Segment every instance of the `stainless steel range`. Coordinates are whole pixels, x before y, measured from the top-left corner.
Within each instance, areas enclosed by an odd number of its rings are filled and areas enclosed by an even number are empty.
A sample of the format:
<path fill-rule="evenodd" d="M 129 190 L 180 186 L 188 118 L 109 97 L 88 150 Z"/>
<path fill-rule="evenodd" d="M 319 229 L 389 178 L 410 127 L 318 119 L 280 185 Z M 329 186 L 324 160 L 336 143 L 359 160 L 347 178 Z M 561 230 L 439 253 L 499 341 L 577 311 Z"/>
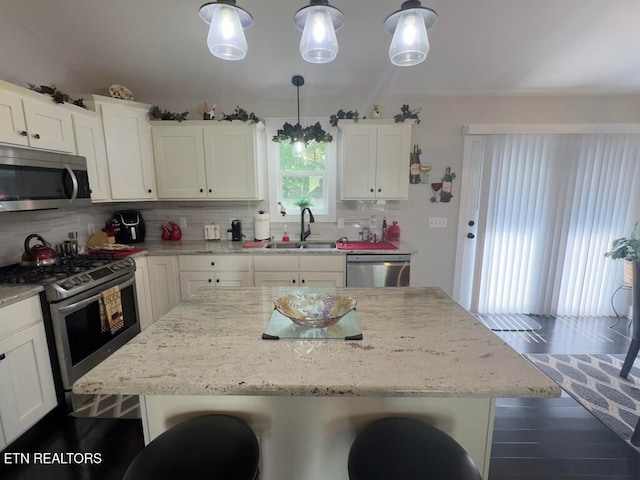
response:
<path fill-rule="evenodd" d="M 118 258 L 88 255 L 60 259 L 56 265 L 26 267 L 17 265 L 0 268 L 0 283 L 39 284 L 44 286 L 44 292 L 41 296 L 46 331 L 60 400 L 64 399 L 68 409 L 72 408 L 71 399 L 71 387 L 75 381 L 140 332 L 135 283 L 135 262 L 130 258 Z M 119 286 L 124 325 L 116 331 L 103 330 L 100 314 L 100 301 L 104 290 Z"/>

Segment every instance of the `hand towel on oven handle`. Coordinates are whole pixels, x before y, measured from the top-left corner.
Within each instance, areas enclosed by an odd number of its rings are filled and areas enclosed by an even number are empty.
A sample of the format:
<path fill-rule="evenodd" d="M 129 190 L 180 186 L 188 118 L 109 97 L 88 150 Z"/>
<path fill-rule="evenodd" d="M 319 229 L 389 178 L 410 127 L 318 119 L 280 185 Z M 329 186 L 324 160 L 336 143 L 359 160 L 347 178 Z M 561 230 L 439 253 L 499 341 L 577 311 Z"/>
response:
<path fill-rule="evenodd" d="M 102 292 L 99 302 L 101 326 L 101 333 L 110 332 L 108 333 L 114 334 L 125 325 L 124 324 L 120 287 L 116 285 Z"/>

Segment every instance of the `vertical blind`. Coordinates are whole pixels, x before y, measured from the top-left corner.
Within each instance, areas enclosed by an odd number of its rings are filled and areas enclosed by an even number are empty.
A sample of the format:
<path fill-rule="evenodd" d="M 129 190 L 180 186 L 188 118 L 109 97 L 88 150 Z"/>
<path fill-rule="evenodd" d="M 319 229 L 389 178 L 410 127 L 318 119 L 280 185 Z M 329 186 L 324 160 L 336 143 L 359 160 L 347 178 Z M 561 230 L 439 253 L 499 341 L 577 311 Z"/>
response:
<path fill-rule="evenodd" d="M 640 215 L 640 134 L 551 134 L 547 135 L 488 135 L 485 152 L 485 164 L 489 173 L 483 180 L 483 204 L 486 215 L 477 308 L 480 313 L 515 313 L 582 316 L 611 314 L 610 300 L 613 289 L 622 278 L 622 263 L 603 257 L 613 238 L 629 235 Z"/>

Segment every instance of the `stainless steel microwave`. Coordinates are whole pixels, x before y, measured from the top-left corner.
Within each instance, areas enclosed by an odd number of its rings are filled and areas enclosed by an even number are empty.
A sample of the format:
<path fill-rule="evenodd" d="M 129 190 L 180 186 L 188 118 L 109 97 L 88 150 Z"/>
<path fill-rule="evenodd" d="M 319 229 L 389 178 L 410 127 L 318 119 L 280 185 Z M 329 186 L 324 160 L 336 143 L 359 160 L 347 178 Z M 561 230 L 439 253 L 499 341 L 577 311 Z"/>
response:
<path fill-rule="evenodd" d="M 85 157 L 56 152 L 42 151 L 4 145 L 0 145 L 0 212 L 51 209 L 74 206 L 91 205 L 90 190 Z"/>

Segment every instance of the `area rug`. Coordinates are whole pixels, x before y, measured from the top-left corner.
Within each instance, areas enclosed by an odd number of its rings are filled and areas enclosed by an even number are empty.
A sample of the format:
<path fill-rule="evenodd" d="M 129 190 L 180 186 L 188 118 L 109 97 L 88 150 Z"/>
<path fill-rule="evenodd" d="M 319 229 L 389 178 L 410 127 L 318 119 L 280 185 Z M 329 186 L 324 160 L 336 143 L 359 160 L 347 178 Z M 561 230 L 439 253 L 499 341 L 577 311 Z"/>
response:
<path fill-rule="evenodd" d="M 630 439 L 640 414 L 640 369 L 637 362 L 626 379 L 618 376 L 624 360 L 624 355 L 594 354 L 526 354 L 525 357 L 560 386 L 564 390 L 608 427 L 640 453 L 640 448 L 631 444 Z"/>
<path fill-rule="evenodd" d="M 534 331 L 539 330 L 542 328 L 540 323 L 528 316 L 523 314 L 476 314 L 476 317 L 486 326 L 493 331 Z"/>

